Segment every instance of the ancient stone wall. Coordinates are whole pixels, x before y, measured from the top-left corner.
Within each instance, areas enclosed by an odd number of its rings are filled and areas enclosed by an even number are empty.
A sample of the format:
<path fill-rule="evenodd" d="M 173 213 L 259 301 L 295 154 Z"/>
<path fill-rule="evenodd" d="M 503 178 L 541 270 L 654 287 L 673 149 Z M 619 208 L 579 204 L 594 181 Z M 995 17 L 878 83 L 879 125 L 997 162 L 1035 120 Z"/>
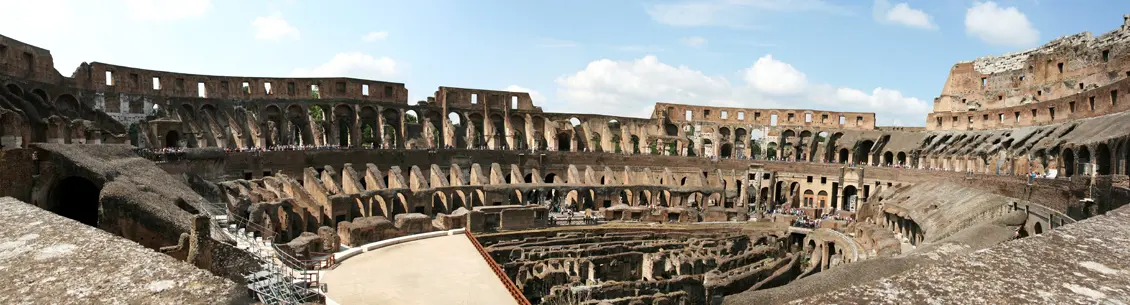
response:
<path fill-rule="evenodd" d="M 991 129 L 1044 124 L 1125 111 L 1125 107 L 1112 100 L 1125 97 L 1124 81 L 1130 76 L 1130 48 L 1125 47 L 1130 41 L 1130 31 L 1125 22 L 1120 28 L 1096 37 L 1087 32 L 1060 38 L 1034 49 L 997 56 L 982 57 L 970 62 L 960 62 L 953 66 L 940 96 L 935 99 L 933 113 L 928 117 L 927 129 L 934 130 L 967 129 Z"/>
<path fill-rule="evenodd" d="M 656 103 L 652 119 L 666 119 L 670 122 L 680 123 L 693 122 L 701 122 L 743 124 L 769 126 L 807 127 L 818 128 L 859 129 L 869 130 L 875 128 L 875 113 L 847 112 L 839 112 L 820 110 L 794 109 L 768 109 L 734 108 L 662 103 Z"/>
<path fill-rule="evenodd" d="M 63 77 L 55 70 L 53 60 L 50 51 L 12 39 L 6 36 L 0 35 L 0 75 L 8 75 L 36 82 L 59 85 L 63 85 Z"/>

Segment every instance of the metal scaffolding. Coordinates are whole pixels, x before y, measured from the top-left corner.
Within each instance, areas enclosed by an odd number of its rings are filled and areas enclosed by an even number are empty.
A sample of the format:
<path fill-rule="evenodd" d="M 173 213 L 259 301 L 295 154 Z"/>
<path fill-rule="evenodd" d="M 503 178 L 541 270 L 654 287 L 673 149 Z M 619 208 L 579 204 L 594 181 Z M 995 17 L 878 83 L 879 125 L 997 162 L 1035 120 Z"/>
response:
<path fill-rule="evenodd" d="M 265 229 L 237 215 L 232 215 L 224 203 L 209 203 L 205 210 L 212 219 L 213 227 L 224 228 L 220 232 L 235 241 L 238 248 L 251 254 L 258 266 L 257 270 L 244 274 L 249 292 L 259 301 L 265 304 L 301 304 L 322 301 L 324 288 L 320 284 L 320 270 L 333 265 L 333 253 L 328 254 L 324 259 L 301 260 L 287 254 L 276 247 L 273 238 L 264 239 L 259 232 L 266 232 Z"/>

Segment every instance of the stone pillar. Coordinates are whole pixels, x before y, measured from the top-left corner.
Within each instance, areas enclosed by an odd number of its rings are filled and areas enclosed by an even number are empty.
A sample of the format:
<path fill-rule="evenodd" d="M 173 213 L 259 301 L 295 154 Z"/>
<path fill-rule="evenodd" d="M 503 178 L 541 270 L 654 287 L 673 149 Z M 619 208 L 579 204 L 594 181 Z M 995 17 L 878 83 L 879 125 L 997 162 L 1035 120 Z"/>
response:
<path fill-rule="evenodd" d="M 325 128 L 325 134 L 323 138 L 325 139 L 323 145 L 336 145 L 340 143 L 339 139 L 340 137 L 340 127 L 337 121 L 338 118 L 331 115 L 330 118 L 333 120 L 327 120 L 322 124 L 328 124 L 330 128 Z"/>
<path fill-rule="evenodd" d="M 378 134 L 374 135 L 377 140 L 377 148 L 385 148 L 387 142 L 386 135 L 385 131 L 386 125 L 385 119 L 383 113 L 383 107 L 377 106 L 377 121 L 374 132 Z"/>
<path fill-rule="evenodd" d="M 352 146 L 356 146 L 358 147 L 362 144 L 363 140 L 360 117 L 357 114 L 356 108 L 352 117 L 346 118 L 350 123 L 350 139 L 349 144 Z"/>

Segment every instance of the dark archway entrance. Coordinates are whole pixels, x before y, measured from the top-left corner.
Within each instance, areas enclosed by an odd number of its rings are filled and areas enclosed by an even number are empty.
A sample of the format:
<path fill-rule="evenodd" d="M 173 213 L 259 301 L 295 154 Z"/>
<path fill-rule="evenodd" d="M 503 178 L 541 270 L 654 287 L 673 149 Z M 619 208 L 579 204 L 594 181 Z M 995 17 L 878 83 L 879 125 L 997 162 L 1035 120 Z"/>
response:
<path fill-rule="evenodd" d="M 1112 160 L 1111 155 L 1111 151 L 1108 145 L 1107 146 L 1105 143 L 1098 145 L 1095 152 L 1096 158 L 1095 162 L 1097 174 L 1102 175 L 1109 175 L 1113 172 L 1111 162 Z"/>
<path fill-rule="evenodd" d="M 571 151 L 571 135 L 568 133 L 559 133 L 556 138 L 557 142 L 557 151 Z"/>
<path fill-rule="evenodd" d="M 1066 177 L 1070 177 L 1074 175 L 1075 169 L 1075 162 L 1074 151 L 1070 149 L 1065 149 L 1063 152 L 1063 163 L 1062 167 L 1064 168 Z"/>
<path fill-rule="evenodd" d="M 52 190 L 49 196 L 49 210 L 61 216 L 92 226 L 97 227 L 100 213 L 100 206 L 99 201 L 100 189 L 91 181 L 87 179 L 79 177 L 68 177 L 58 182 Z"/>
<path fill-rule="evenodd" d="M 168 131 L 168 132 L 165 137 L 165 147 L 167 148 L 171 148 L 178 147 L 179 137 L 179 133 L 176 131 L 172 130 Z"/>
<path fill-rule="evenodd" d="M 870 140 L 865 140 L 855 146 L 854 151 L 852 163 L 854 164 L 873 165 L 877 165 L 879 160 L 869 160 L 870 153 L 874 146 L 874 142 Z"/>
<path fill-rule="evenodd" d="M 849 151 L 845 148 L 839 150 L 837 158 L 838 163 L 842 164 L 847 163 L 849 154 Z"/>
<path fill-rule="evenodd" d="M 843 196 L 843 201 L 841 205 L 840 204 L 840 209 L 844 210 L 849 211 L 855 210 L 858 198 L 857 193 L 857 187 L 850 185 L 844 187 Z"/>

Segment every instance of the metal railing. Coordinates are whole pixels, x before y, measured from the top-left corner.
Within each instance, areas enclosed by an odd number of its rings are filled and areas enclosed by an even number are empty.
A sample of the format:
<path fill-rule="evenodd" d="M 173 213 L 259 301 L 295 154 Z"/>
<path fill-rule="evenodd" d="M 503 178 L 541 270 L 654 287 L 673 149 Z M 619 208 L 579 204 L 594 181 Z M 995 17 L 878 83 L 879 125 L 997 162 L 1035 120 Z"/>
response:
<path fill-rule="evenodd" d="M 333 267 L 335 261 L 332 254 L 313 252 L 310 253 L 324 258 L 301 259 L 291 256 L 277 247 L 272 236 L 264 239 L 261 233 L 270 231 L 240 216 L 229 213 L 225 203 L 210 203 L 204 210 L 211 216 L 214 227 L 222 228 L 222 232 L 237 243 L 238 248 L 251 254 L 258 266 L 256 270 L 243 275 L 249 290 L 260 302 L 267 304 L 301 304 L 319 301 L 323 295 L 320 279 L 320 270 Z"/>

